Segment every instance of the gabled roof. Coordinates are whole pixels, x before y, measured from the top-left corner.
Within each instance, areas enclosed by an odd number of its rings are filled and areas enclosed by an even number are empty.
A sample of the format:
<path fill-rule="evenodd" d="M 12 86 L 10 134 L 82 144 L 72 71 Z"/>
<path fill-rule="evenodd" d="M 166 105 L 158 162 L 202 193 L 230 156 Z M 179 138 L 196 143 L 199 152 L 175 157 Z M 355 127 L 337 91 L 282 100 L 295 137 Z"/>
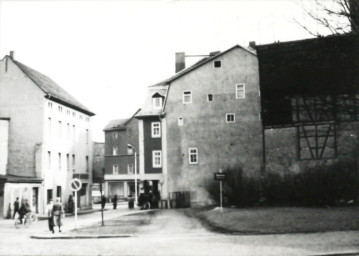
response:
<path fill-rule="evenodd" d="M 141 111 L 141 109 L 138 109 L 134 114 L 132 117 L 124 119 L 115 119 L 110 121 L 103 130 L 103 131 L 107 131 L 122 130 L 126 129 L 126 125 L 135 117 L 135 115 Z"/>
<path fill-rule="evenodd" d="M 179 78 L 192 71 L 213 60 L 219 57 L 224 55 L 229 52 L 237 48 L 242 49 L 256 56 L 256 52 L 250 49 L 243 47 L 239 45 L 236 45 L 230 48 L 225 51 L 219 53 L 213 56 L 210 56 L 202 59 L 193 65 L 177 73 L 173 76 L 163 81 L 151 86 L 150 87 L 168 84 Z"/>
<path fill-rule="evenodd" d="M 91 116 L 96 115 L 88 109 L 57 84 L 51 79 L 45 75 L 19 62 L 12 59 L 12 60 L 26 76 L 27 76 L 46 94 L 46 98 L 56 101 L 64 105 L 66 105 L 79 111 Z M 10 59 L 12 57 L 6 56 Z"/>

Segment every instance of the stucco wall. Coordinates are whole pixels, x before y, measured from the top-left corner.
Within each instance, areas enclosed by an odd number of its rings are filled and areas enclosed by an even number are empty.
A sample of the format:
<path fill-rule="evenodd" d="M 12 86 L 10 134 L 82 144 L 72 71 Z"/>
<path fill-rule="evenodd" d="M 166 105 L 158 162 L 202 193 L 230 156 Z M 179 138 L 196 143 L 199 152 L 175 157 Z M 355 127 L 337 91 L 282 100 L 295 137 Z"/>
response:
<path fill-rule="evenodd" d="M 44 94 L 29 78 L 25 76 L 23 72 L 10 60 L 6 63 L 5 58 L 0 64 L 0 117 L 10 117 L 9 147 L 8 174 L 31 177 L 35 177 L 36 173 L 35 161 L 36 145 L 42 144 L 43 140 L 43 118 Z"/>
<path fill-rule="evenodd" d="M 166 104 L 167 138 L 167 170 L 169 178 L 169 192 L 189 190 L 193 201 L 209 203 L 210 199 L 205 188 L 213 178 L 213 174 L 223 168 L 241 166 L 248 175 L 257 175 L 260 169 L 262 152 L 262 135 L 261 131 L 258 65 L 256 56 L 242 49 L 237 48 L 215 59 L 222 61 L 222 68 L 215 69 L 212 61 L 183 76 L 171 83 Z M 198 148 L 198 164 L 189 164 L 188 151 L 190 147 Z M 245 83 L 245 99 L 236 99 L 235 86 L 239 83 Z M 182 104 L 182 92 L 186 90 L 192 90 L 192 104 Z M 226 113 L 235 113 L 237 120 L 233 123 L 226 123 Z M 184 126 L 178 126 L 178 117 L 184 117 Z M 207 94 L 213 94 L 213 102 L 207 102 Z"/>
<path fill-rule="evenodd" d="M 8 158 L 8 146 L 9 128 L 9 120 L 1 120 L 1 117 L 0 119 L 0 175 L 6 175 L 6 171 Z"/>

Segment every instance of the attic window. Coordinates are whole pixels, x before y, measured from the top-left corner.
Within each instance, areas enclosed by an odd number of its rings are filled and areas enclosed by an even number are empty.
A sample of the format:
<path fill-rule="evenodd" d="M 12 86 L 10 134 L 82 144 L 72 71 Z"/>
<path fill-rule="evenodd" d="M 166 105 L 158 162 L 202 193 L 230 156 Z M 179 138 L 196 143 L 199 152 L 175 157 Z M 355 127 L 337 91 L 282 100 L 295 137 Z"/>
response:
<path fill-rule="evenodd" d="M 162 97 L 154 97 L 152 98 L 153 104 L 153 108 L 156 109 L 161 109 L 162 107 Z"/>
<path fill-rule="evenodd" d="M 207 97 L 207 101 L 209 102 L 213 101 L 213 94 L 208 94 Z"/>
<path fill-rule="evenodd" d="M 214 68 L 221 68 L 221 61 L 219 60 L 215 61 L 214 62 Z"/>

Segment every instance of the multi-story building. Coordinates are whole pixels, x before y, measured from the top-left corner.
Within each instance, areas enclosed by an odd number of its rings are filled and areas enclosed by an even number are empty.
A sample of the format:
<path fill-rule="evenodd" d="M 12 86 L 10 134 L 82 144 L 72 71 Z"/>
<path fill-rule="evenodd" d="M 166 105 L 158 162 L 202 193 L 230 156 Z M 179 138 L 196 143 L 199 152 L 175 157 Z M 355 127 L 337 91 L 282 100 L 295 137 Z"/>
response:
<path fill-rule="evenodd" d="M 0 61 L 0 117 L 9 119 L 8 152 L 4 191 L 4 214 L 9 211 L 9 207 L 16 198 L 28 199 L 35 212 L 43 212 L 48 201 L 53 198 L 60 196 L 65 203 L 68 197 L 72 193 L 69 187 L 70 180 L 75 177 L 80 178 L 83 182 L 78 198 L 80 207 L 90 206 L 90 190 L 92 178 L 92 144 L 90 119 L 94 114 L 48 77 L 34 70 L 15 60 L 11 54 Z"/>
<path fill-rule="evenodd" d="M 156 184 L 160 184 L 159 188 L 162 198 L 168 198 L 168 192 L 185 191 L 190 191 L 192 203 L 210 203 L 210 198 L 207 187 L 213 179 L 214 173 L 225 168 L 241 168 L 249 175 L 259 175 L 261 167 L 262 146 L 262 128 L 260 116 L 260 100 L 258 66 L 257 57 L 254 51 L 240 46 L 235 46 L 223 52 L 215 52 L 187 69 L 179 70 L 176 75 L 160 83 L 150 87 L 144 108 L 135 117 L 139 119 L 140 163 L 140 171 L 146 174 L 153 174 L 146 176 Z M 176 55 L 176 68 L 184 68 L 184 52 Z"/>
<path fill-rule="evenodd" d="M 120 198 L 126 198 L 131 195 L 131 196 L 135 196 L 135 178 L 139 180 L 141 179 L 139 173 L 139 160 L 137 156 L 139 143 L 138 128 L 138 120 L 133 117 L 126 119 L 111 120 L 104 130 L 105 134 L 105 186 L 104 190 L 106 197 L 112 198 L 115 194 Z M 136 170 L 138 175 L 134 175 Z"/>

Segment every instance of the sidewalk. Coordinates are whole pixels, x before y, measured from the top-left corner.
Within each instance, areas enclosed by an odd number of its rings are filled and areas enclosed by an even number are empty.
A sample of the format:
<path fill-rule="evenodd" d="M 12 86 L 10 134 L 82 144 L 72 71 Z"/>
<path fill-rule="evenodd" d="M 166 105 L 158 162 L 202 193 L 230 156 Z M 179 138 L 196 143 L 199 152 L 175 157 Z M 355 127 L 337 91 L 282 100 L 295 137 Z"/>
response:
<path fill-rule="evenodd" d="M 46 220 L 40 221 L 35 225 L 39 225 L 39 228 L 36 234 L 31 234 L 30 237 L 36 239 L 78 239 L 101 238 L 128 237 L 133 236 L 126 234 L 119 234 L 103 235 L 99 234 L 93 235 L 85 235 L 75 234 L 71 231 L 75 229 L 75 225 L 77 229 L 101 223 L 102 220 L 101 215 L 101 210 L 96 205 L 92 211 L 84 212 L 77 217 L 77 226 L 75 220 L 75 216 L 66 216 L 63 220 L 62 232 L 60 234 L 57 227 L 55 227 L 55 232 L 53 235 L 48 229 L 48 223 Z M 136 209 L 128 209 L 127 204 L 119 204 L 116 210 L 113 209 L 111 204 L 109 204 L 105 207 L 104 216 L 104 220 L 105 226 L 107 220 L 118 218 L 122 216 L 147 212 L 142 210 Z"/>

